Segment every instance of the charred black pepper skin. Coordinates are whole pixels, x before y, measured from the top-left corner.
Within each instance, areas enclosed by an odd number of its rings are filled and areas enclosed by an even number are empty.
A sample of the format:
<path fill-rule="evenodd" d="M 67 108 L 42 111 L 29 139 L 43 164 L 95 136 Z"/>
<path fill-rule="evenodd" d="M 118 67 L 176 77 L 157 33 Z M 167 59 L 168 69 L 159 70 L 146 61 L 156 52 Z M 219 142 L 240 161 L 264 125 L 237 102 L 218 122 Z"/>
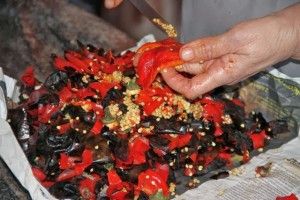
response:
<path fill-rule="evenodd" d="M 260 112 L 258 113 L 253 112 L 251 117 L 252 117 L 252 119 L 255 124 L 254 126 L 255 130 L 253 131 L 257 132 L 261 132 L 260 131 L 268 128 L 268 124 L 264 117 L 263 116 Z"/>
<path fill-rule="evenodd" d="M 273 120 L 269 122 L 269 126 L 266 131 L 268 132 L 266 133 L 269 133 L 271 137 L 274 137 L 279 134 L 288 132 L 289 131 L 288 120 L 289 119 L 280 119 L 278 120 Z"/>
<path fill-rule="evenodd" d="M 121 101 L 124 96 L 121 90 L 113 88 L 109 90 L 106 95 L 103 99 L 101 103 L 104 108 L 108 106 L 109 106 L 109 105 L 111 101 L 115 101 L 116 102 Z"/>
<path fill-rule="evenodd" d="M 58 158 L 58 156 L 54 155 L 53 156 L 49 156 L 46 158 L 45 167 L 44 166 L 45 170 L 45 171 L 47 175 L 48 179 L 54 181 L 57 176 L 61 173 L 61 171 L 59 167 Z"/>
<path fill-rule="evenodd" d="M 164 152 L 168 152 L 168 145 L 169 141 L 167 139 L 159 137 L 158 135 L 154 135 L 150 137 L 149 138 L 150 144 L 152 148 L 157 148 L 163 150 Z"/>
<path fill-rule="evenodd" d="M 134 78 L 136 73 L 134 67 L 132 67 L 127 69 L 123 72 L 124 77 L 125 76 L 126 76 L 130 78 Z"/>
<path fill-rule="evenodd" d="M 123 114 L 127 113 L 128 109 L 128 107 L 123 103 L 122 103 L 118 105 L 119 109 L 121 110 Z"/>
<path fill-rule="evenodd" d="M 145 193 L 143 192 L 141 192 L 137 200 L 150 200 L 149 196 Z"/>
<path fill-rule="evenodd" d="M 67 115 L 68 114 L 72 119 L 76 119 L 74 118 L 78 117 L 81 119 L 85 119 L 84 118 L 86 114 L 86 112 L 81 106 L 67 105 L 63 110 L 63 112 L 62 110 L 63 115 Z"/>
<path fill-rule="evenodd" d="M 141 164 L 143 165 L 138 165 L 131 168 L 127 170 L 117 169 L 117 172 L 120 177 L 121 177 L 122 181 L 131 182 L 137 184 L 138 182 L 138 175 L 143 171 L 144 171 L 150 167 L 146 164 Z"/>
<path fill-rule="evenodd" d="M 229 175 L 228 171 L 222 171 L 210 177 L 211 179 L 215 179 L 216 180 L 225 178 L 229 176 Z"/>
<path fill-rule="evenodd" d="M 112 146 L 111 144 L 112 150 L 112 151 L 116 157 L 117 158 L 121 160 L 126 161 L 128 158 L 128 153 L 129 155 L 128 148 L 128 142 L 130 142 L 126 139 L 119 139 L 119 140 L 116 145 Z"/>
<path fill-rule="evenodd" d="M 68 82 L 68 76 L 65 72 L 61 71 L 58 71 L 54 72 L 45 80 L 44 85 L 47 89 L 51 91 L 56 92 L 60 91 L 63 87 L 65 87 Z"/>
<path fill-rule="evenodd" d="M 72 68 L 68 67 L 65 67 L 66 71 L 67 74 L 72 88 L 80 89 L 85 88 L 88 86 L 88 83 L 83 82 L 82 79 L 84 75 L 77 72 Z M 90 80 L 88 79 L 87 81 L 89 82 Z"/>
<path fill-rule="evenodd" d="M 63 199 L 71 199 L 78 200 L 80 199 L 80 195 L 76 185 L 75 183 L 67 182 L 58 182 L 51 186 L 49 190 L 51 194 L 53 194 L 56 198 Z"/>
<path fill-rule="evenodd" d="M 100 134 L 104 139 L 108 140 L 111 145 L 116 145 L 118 143 L 119 139 L 113 132 L 111 132 L 107 126 L 104 126 L 101 131 L 101 134 Z"/>

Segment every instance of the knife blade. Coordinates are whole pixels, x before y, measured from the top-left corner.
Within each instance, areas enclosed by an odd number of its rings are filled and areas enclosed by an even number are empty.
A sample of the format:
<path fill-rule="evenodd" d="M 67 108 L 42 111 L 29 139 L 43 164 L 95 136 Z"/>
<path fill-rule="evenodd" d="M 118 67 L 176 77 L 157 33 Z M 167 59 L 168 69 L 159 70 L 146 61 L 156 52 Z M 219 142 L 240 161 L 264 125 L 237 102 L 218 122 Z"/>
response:
<path fill-rule="evenodd" d="M 157 27 L 165 33 L 170 37 L 176 38 L 177 36 L 177 32 L 174 26 L 166 21 L 146 0 L 129 0 L 143 15 L 147 18 Z"/>

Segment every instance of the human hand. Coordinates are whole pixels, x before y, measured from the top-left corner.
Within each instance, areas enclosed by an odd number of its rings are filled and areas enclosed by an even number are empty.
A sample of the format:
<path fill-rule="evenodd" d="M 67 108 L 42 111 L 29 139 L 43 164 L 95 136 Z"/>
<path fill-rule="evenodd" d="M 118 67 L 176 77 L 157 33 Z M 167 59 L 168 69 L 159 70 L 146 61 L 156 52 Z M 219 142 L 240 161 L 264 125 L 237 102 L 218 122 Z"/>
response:
<path fill-rule="evenodd" d="M 237 25 L 227 32 L 218 36 L 199 39 L 191 42 L 183 46 L 180 53 L 182 59 L 186 62 L 181 69 L 170 68 L 161 72 L 164 79 L 168 85 L 178 92 L 191 99 L 195 98 L 221 85 L 229 85 L 234 84 L 249 77 L 263 70 L 267 67 L 293 56 L 297 57 L 295 52 L 299 51 L 299 35 L 300 29 L 299 24 L 295 25 L 293 16 L 280 13 L 257 19 L 248 21 Z M 186 78 L 177 71 L 186 72 L 195 76 L 191 78 Z"/>
<path fill-rule="evenodd" d="M 123 0 L 105 0 L 104 4 L 106 8 L 111 9 L 116 7 L 120 4 L 121 4 Z"/>

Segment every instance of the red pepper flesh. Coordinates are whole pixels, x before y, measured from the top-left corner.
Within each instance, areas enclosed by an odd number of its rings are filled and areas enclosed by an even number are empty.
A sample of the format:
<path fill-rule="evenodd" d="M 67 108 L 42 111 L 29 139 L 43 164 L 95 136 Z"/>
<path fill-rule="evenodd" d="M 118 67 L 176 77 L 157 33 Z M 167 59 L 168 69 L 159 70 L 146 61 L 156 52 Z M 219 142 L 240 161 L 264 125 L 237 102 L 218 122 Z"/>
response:
<path fill-rule="evenodd" d="M 137 66 L 138 83 L 141 87 L 146 88 L 150 87 L 156 76 L 161 69 L 169 67 L 174 67 L 183 64 L 183 62 L 180 58 L 179 51 L 182 45 L 178 42 L 171 38 L 165 40 L 157 42 L 144 44 L 138 51 L 139 59 Z"/>

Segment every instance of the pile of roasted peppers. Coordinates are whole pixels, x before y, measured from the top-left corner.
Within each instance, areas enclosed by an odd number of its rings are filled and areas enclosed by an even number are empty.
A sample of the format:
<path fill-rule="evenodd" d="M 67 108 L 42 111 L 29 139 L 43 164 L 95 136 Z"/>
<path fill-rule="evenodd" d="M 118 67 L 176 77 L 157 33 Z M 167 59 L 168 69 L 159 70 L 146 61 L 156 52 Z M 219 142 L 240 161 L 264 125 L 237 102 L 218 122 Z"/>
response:
<path fill-rule="evenodd" d="M 29 66 L 21 78 L 22 86 L 19 106 L 9 111 L 9 120 L 19 142 L 31 163 L 33 174 L 56 198 L 85 199 L 112 199 L 116 200 L 131 199 L 145 200 L 150 199 L 170 199 L 176 192 L 176 184 L 180 182 L 175 175 L 179 172 L 192 180 L 213 170 L 224 167 L 230 168 L 237 163 L 244 163 L 248 161 L 250 151 L 264 147 L 270 138 L 279 131 L 274 131 L 274 123 L 268 123 L 260 113 L 245 114 L 243 102 L 236 97 L 226 98 L 221 95 L 209 95 L 190 101 L 170 89 L 157 74 L 163 68 L 182 64 L 178 55 L 180 44 L 170 39 L 146 44 L 138 50 L 140 58 L 136 69 L 132 63 L 135 53 L 130 51 L 114 56 L 112 52 L 79 43 L 79 51 L 66 51 L 64 57 L 53 55 L 54 72 L 41 84 L 34 76 L 34 69 Z"/>

